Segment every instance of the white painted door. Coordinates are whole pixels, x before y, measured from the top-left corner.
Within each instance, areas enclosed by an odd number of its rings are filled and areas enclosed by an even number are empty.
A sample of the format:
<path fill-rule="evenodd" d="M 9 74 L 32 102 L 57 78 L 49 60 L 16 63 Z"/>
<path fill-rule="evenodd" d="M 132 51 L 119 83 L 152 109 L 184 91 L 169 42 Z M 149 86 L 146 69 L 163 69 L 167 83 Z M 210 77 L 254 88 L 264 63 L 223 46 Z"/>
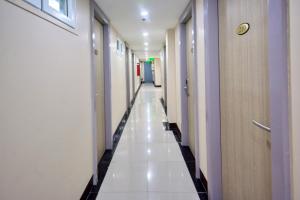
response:
<path fill-rule="evenodd" d="M 195 157 L 195 142 L 194 123 L 194 115 L 193 100 L 194 96 L 193 91 L 193 87 L 194 87 L 192 83 L 193 77 L 193 42 L 192 23 L 192 19 L 190 19 L 186 24 L 186 47 L 187 53 L 186 51 L 187 59 L 187 77 L 188 97 L 188 116 L 189 142 L 189 146 L 191 150 Z"/>

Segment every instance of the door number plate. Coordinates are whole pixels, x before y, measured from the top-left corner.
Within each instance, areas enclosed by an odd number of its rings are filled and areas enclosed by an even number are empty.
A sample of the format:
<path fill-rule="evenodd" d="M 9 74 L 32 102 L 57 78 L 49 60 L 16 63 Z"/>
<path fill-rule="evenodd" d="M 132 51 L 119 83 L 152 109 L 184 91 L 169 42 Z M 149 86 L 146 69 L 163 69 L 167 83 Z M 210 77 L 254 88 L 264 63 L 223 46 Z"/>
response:
<path fill-rule="evenodd" d="M 250 28 L 250 24 L 248 23 L 243 23 L 239 25 L 236 30 L 236 34 L 238 35 L 242 35 L 246 34 L 249 30 Z"/>

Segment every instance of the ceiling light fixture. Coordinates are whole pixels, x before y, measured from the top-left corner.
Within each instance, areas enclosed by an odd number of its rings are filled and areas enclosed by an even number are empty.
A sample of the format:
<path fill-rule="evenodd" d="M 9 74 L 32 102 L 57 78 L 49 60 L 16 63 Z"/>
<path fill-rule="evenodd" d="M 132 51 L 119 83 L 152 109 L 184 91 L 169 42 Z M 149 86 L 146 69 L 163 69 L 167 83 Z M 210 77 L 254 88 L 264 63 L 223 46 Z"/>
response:
<path fill-rule="evenodd" d="M 140 13 L 142 17 L 147 17 L 149 15 L 148 11 L 144 11 L 146 10 L 143 11 Z"/>
<path fill-rule="evenodd" d="M 147 42 L 145 42 L 144 45 L 147 46 L 150 44 Z"/>
<path fill-rule="evenodd" d="M 144 32 L 143 35 L 145 37 L 146 37 L 150 34 L 148 32 Z"/>

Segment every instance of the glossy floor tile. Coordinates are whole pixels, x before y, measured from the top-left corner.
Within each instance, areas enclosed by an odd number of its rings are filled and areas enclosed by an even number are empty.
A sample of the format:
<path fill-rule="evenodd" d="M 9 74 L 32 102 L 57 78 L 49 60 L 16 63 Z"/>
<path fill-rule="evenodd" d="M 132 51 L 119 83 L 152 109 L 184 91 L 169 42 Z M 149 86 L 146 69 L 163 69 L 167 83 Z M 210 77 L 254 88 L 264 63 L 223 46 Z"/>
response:
<path fill-rule="evenodd" d="M 161 89 L 150 85 L 144 84 L 139 93 L 123 131 L 122 135 L 115 152 L 104 179 L 98 195 L 97 200 L 154 200 L 198 200 L 199 198 L 192 179 L 185 162 L 178 144 L 172 132 L 165 130 L 163 123 L 167 118 L 162 107 L 160 102 L 161 94 Z"/>

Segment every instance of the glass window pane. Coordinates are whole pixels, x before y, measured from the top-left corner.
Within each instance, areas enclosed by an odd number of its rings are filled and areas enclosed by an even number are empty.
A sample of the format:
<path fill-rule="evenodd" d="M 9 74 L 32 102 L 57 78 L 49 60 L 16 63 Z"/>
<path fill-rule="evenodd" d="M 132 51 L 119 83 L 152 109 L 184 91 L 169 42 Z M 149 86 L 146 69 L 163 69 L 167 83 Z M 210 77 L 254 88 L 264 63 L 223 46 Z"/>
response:
<path fill-rule="evenodd" d="M 67 9 L 68 11 L 67 6 L 67 0 L 49 0 L 48 3 L 49 7 L 50 7 L 58 12 L 67 16 L 68 14 Z"/>
<path fill-rule="evenodd" d="M 40 0 L 43 2 L 42 5 L 42 10 L 45 12 L 61 21 L 74 28 L 76 23 L 76 19 L 75 18 L 76 15 L 75 10 L 75 4 L 76 0 Z"/>

